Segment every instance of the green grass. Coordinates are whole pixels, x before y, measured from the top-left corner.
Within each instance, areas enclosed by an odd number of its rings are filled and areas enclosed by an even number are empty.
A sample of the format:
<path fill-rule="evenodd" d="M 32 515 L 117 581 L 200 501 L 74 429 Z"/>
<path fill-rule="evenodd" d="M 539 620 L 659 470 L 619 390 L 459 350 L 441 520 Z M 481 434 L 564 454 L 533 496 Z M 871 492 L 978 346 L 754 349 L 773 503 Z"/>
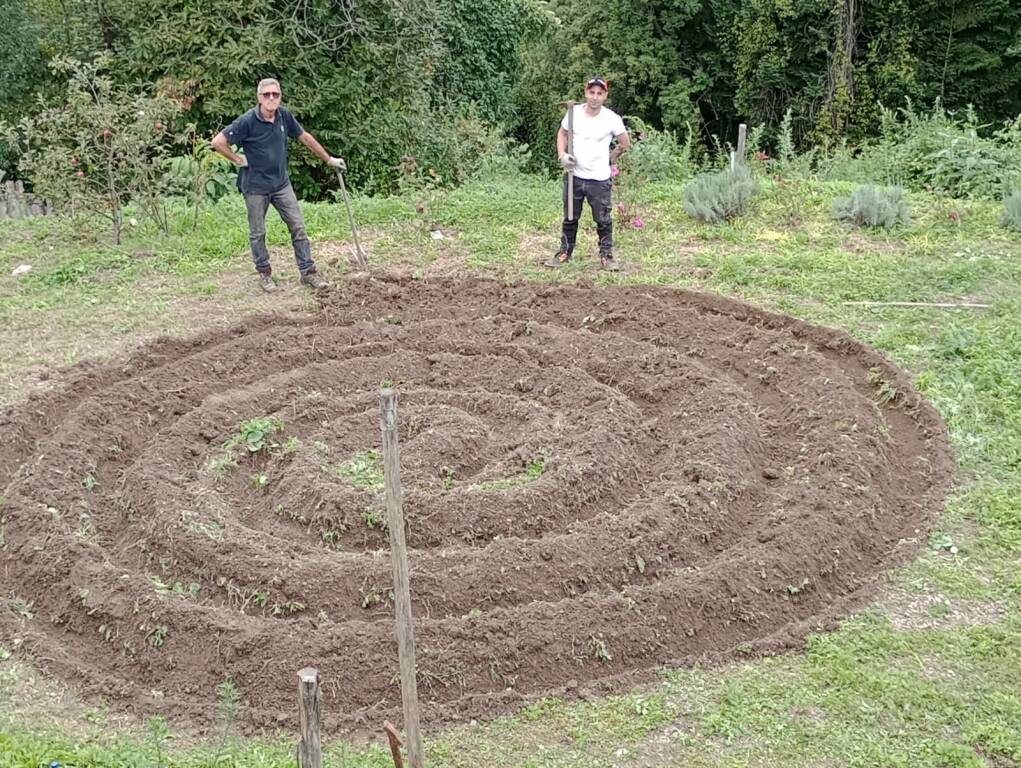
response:
<path fill-rule="evenodd" d="M 892 577 L 894 595 L 828 633 L 810 636 L 804 652 L 745 660 L 714 668 L 664 670 L 658 683 L 625 694 L 582 701 L 543 700 L 514 715 L 426 734 L 430 766 L 585 766 L 1005 766 L 1021 764 L 1021 559 L 1021 253 L 1016 234 L 1002 228 L 1000 204 L 911 194 L 912 222 L 887 232 L 857 230 L 832 218 L 832 200 L 853 190 L 853 183 L 796 182 L 796 193 L 765 180 L 748 216 L 724 225 L 695 224 L 683 211 L 681 185 L 659 184 L 629 193 L 647 227 L 617 231 L 618 253 L 627 270 L 619 275 L 599 274 L 586 260 L 554 274 L 538 266 L 558 242 L 558 184 L 519 176 L 503 183 L 479 180 L 438 199 L 430 214 L 449 237 L 435 242 L 419 222 L 411 199 L 355 200 L 356 217 L 374 246 L 372 260 L 423 273 L 440 258 L 454 259 L 459 270 L 508 279 L 668 285 L 716 291 L 814 322 L 840 327 L 882 350 L 908 371 L 946 420 L 959 461 L 959 485 L 930 532 L 919 533 L 930 545 Z M 66 337 L 71 345 L 76 317 L 113 309 L 127 332 L 145 325 L 172 298 L 185 292 L 215 304 L 218 277 L 248 270 L 243 206 L 231 197 L 189 229 L 182 227 L 166 240 L 140 227 L 118 248 L 103 243 L 101 230 L 75 229 L 55 219 L 0 224 L 0 321 L 26 329 L 41 309 L 68 319 Z M 35 768 L 57 758 L 67 766 L 206 765 L 292 766 L 293 734 L 192 742 L 156 731 L 118 731 L 76 716 L 62 730 L 45 726 L 55 718 L 23 716 L 25 669 L 8 647 L 0 652 L 0 764 Z M 313 241 L 347 237 L 346 214 L 338 204 L 304 206 Z M 336 469 L 350 483 L 375 490 L 383 487 L 378 455 L 365 450 Z M 380 747 L 353 749 L 339 742 L 328 745 L 330 766 L 385 766 L 390 759 Z M 989 310 L 901 308 L 847 304 L 856 301 L 984 302 Z M 134 285 L 157 274 L 167 278 L 163 292 L 131 309 Z M 595 233 L 585 210 L 579 248 L 592 248 Z M 544 463 L 505 481 L 511 487 L 542 475 Z M 287 244 L 287 232 L 271 215 L 270 242 Z M 23 260 L 34 263 L 30 275 L 11 279 L 9 272 Z"/>

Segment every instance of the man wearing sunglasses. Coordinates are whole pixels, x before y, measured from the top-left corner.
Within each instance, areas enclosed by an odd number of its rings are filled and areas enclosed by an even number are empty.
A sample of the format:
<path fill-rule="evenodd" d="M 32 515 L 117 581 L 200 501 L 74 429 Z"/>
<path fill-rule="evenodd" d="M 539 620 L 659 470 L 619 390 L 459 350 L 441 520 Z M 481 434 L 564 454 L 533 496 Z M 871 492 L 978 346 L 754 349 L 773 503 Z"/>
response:
<path fill-rule="evenodd" d="M 266 216 L 269 206 L 273 205 L 289 229 L 302 285 L 315 289 L 326 288 L 330 285 L 318 274 L 299 205 L 288 175 L 287 165 L 288 139 L 297 139 L 327 164 L 342 171 L 347 169 L 343 159 L 331 156 L 313 136 L 303 128 L 288 110 L 281 106 L 282 93 L 280 85 L 276 79 L 262 79 L 257 86 L 258 104 L 214 136 L 211 143 L 213 148 L 240 168 L 238 186 L 246 201 L 252 257 L 264 291 L 273 292 L 275 288 L 266 240 Z M 235 154 L 231 145 L 239 146 L 245 154 Z"/>

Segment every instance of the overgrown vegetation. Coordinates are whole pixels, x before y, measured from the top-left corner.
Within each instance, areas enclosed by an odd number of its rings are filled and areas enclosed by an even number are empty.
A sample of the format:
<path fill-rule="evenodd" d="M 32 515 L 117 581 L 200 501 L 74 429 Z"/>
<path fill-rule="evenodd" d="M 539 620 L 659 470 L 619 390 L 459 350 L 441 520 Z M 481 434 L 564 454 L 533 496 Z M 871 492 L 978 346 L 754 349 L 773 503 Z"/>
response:
<path fill-rule="evenodd" d="M 1004 199 L 1002 219 L 1004 226 L 1015 231 L 1021 232 L 1021 190 L 1016 190 Z"/>
<path fill-rule="evenodd" d="M 475 171 L 496 136 L 507 135 L 531 151 L 532 170 L 555 168 L 554 137 L 565 99 L 579 99 L 581 82 L 598 72 L 611 80 L 611 106 L 653 128 L 709 148 L 734 142 L 738 121 L 762 128 L 762 148 L 778 146 L 781 121 L 788 114 L 788 134 L 797 146 L 855 147 L 855 155 L 874 138 L 903 148 L 902 166 L 914 165 L 910 176 L 855 178 L 859 181 L 940 187 L 954 194 L 990 194 L 979 179 L 1012 140 L 999 126 L 1021 113 L 1021 58 L 1017 54 L 1021 7 L 1005 0 L 977 0 L 965 10 L 953 2 L 882 0 L 865 5 L 839 0 L 696 3 L 626 0 L 608 10 L 580 0 L 493 0 L 483 9 L 465 0 L 419 0 L 318 3 L 254 0 L 228 15 L 194 0 L 89 3 L 82 0 L 6 0 L 4 37 L 0 42 L 0 88 L 14 117 L 29 117 L 37 111 L 36 96 L 59 93 L 67 77 L 46 69 L 52 59 L 72 58 L 86 62 L 114 53 L 110 75 L 119 88 L 147 82 L 175 102 L 204 139 L 254 104 L 254 86 L 262 76 L 280 78 L 290 107 L 332 152 L 348 158 L 350 179 L 361 191 L 393 192 L 404 157 L 414 157 L 420 167 L 433 170 L 449 185 Z M 333 192 L 332 174 L 309 154 L 295 151 L 292 175 L 302 197 L 325 198 Z M 906 111 L 898 128 L 889 109 L 940 104 L 959 115 L 947 122 L 926 118 L 927 141 L 914 145 L 898 132 L 921 135 Z M 0 169 L 12 171 L 16 162 L 0 141 Z M 883 165 L 885 154 L 876 151 L 870 159 Z M 963 134 L 956 129 L 961 118 L 971 127 Z"/>

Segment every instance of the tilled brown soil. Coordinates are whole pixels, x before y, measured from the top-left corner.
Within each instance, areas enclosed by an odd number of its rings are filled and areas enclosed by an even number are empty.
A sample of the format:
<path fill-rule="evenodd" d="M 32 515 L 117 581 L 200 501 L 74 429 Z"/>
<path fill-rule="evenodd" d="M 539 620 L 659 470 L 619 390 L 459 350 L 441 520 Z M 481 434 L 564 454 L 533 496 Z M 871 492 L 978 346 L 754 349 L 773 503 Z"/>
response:
<path fill-rule="evenodd" d="M 120 707 L 197 724 L 215 709 L 217 685 L 230 677 L 242 692 L 250 725 L 288 725 L 295 720 L 296 670 L 309 664 L 321 668 L 328 728 L 350 732 L 400 714 L 390 568 L 377 465 L 362 453 L 380 447 L 378 388 L 385 381 L 397 388 L 421 697 L 427 722 L 484 716 L 537 696 L 638 680 L 659 666 L 795 646 L 805 634 L 868 600 L 882 571 L 906 558 L 945 498 L 953 463 L 943 424 L 901 371 L 848 336 L 713 296 L 644 287 L 606 289 L 452 280 L 417 281 L 376 275 L 346 282 L 311 318 L 263 318 L 193 339 L 156 341 L 123 364 L 73 370 L 67 386 L 0 414 L 5 598 L 0 627 L 49 672 Z M 223 449 L 244 421 L 274 416 L 282 426 L 258 452 Z"/>

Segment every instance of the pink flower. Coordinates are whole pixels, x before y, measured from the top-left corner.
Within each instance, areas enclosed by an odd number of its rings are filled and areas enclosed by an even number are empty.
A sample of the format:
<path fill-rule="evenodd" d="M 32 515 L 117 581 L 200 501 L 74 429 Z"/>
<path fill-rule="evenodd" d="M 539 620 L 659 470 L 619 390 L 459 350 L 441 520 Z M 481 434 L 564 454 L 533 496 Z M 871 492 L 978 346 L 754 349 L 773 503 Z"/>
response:
<path fill-rule="evenodd" d="M 627 213 L 627 206 L 624 202 L 619 202 L 616 207 L 619 213 L 623 215 Z"/>
<path fill-rule="evenodd" d="M 646 132 L 640 132 L 638 136 L 639 140 L 644 140 L 648 137 L 647 136 Z"/>
<path fill-rule="evenodd" d="M 762 162 L 768 162 L 770 159 L 768 153 L 761 151 L 756 152 L 754 156 L 757 161 Z"/>
<path fill-rule="evenodd" d="M 952 222 L 958 223 L 960 219 L 960 215 L 955 209 L 949 212 L 949 217 Z"/>
<path fill-rule="evenodd" d="M 620 172 L 620 170 L 618 166 L 611 166 L 611 177 L 615 177 L 619 176 Z"/>
<path fill-rule="evenodd" d="M 639 217 L 635 217 L 632 221 L 632 226 L 636 229 L 643 229 L 645 225 L 644 220 Z"/>

